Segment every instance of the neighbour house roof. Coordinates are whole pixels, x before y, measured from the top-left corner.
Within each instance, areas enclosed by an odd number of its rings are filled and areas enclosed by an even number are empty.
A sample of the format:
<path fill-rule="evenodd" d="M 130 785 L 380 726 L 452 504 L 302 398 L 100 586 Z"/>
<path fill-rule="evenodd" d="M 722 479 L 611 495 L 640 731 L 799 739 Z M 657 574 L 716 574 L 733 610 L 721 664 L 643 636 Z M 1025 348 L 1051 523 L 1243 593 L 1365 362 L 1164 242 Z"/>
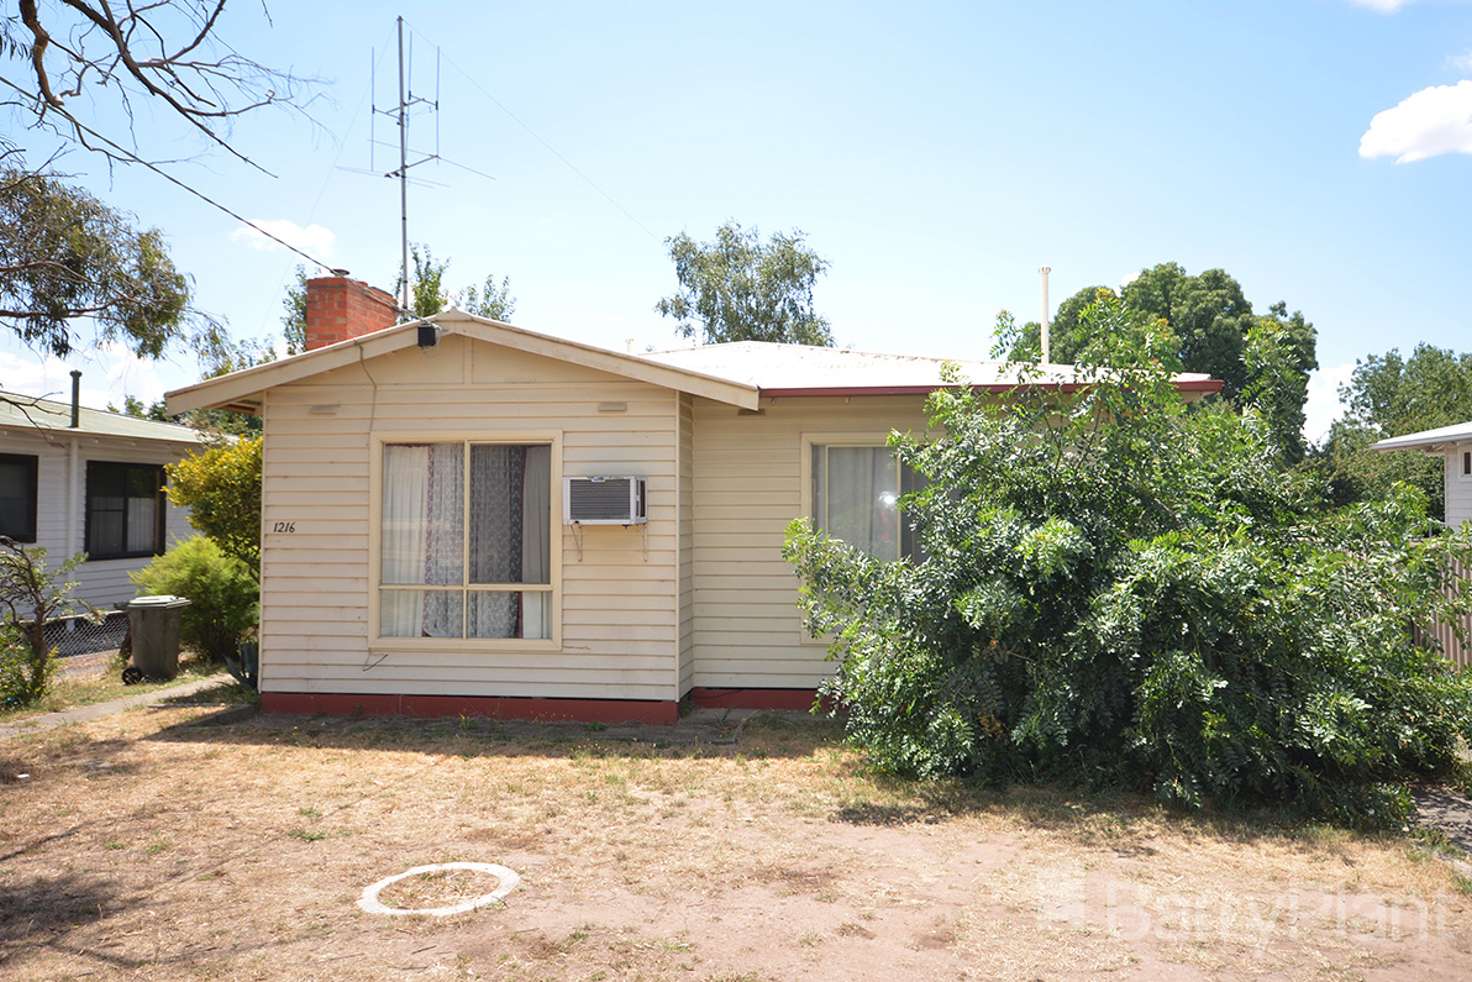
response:
<path fill-rule="evenodd" d="M 1418 449 L 1429 450 L 1442 445 L 1468 441 L 1472 441 L 1472 421 L 1444 427 L 1407 434 L 1382 440 L 1372 445 L 1371 450 L 1388 451 L 1407 449 Z"/>
<path fill-rule="evenodd" d="M 134 441 L 141 440 L 196 444 L 202 441 L 204 435 L 191 427 L 128 416 L 123 414 L 84 407 L 79 408 L 79 427 L 70 427 L 71 405 L 66 402 L 0 391 L 0 427 L 55 433 L 78 434 L 91 437 L 108 437 Z"/>
<path fill-rule="evenodd" d="M 757 409 L 761 397 L 844 395 L 924 394 L 942 385 L 941 368 L 947 359 L 765 342 L 737 342 L 642 354 L 628 354 L 536 332 L 452 309 L 429 318 L 443 334 L 457 334 L 701 396 L 748 409 Z M 255 408 L 266 389 L 416 345 L 419 321 L 402 324 L 169 392 L 166 399 L 171 413 L 211 407 Z M 961 376 L 973 385 L 1003 390 L 1017 385 L 1016 374 L 1000 361 L 960 361 Z M 1070 387 L 1078 384 L 1072 365 L 1044 365 L 1036 384 Z M 1202 373 L 1181 373 L 1175 379 L 1182 391 L 1206 393 L 1219 391 L 1221 383 Z"/>
<path fill-rule="evenodd" d="M 927 393 L 945 384 L 941 376 L 942 366 L 948 363 L 958 366 L 960 378 L 974 386 L 1007 390 L 1019 384 L 1017 369 L 1003 361 L 965 360 L 758 341 L 740 341 L 647 353 L 643 357 L 663 364 L 715 374 L 756 386 L 764 396 L 895 394 Z M 1077 371 L 1073 365 L 1042 364 L 1028 384 L 1069 388 L 1078 384 Z M 1182 373 L 1174 376 L 1178 386 L 1187 391 L 1215 392 L 1221 384 L 1201 373 Z"/>

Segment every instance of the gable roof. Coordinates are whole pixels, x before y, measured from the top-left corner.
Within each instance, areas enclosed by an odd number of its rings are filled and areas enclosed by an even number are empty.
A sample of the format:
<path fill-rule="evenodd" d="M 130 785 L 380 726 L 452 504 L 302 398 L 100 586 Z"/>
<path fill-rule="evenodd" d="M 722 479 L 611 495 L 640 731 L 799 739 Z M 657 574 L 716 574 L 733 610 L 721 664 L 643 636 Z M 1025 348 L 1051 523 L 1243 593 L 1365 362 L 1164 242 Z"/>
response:
<path fill-rule="evenodd" d="M 1019 384 L 1018 371 L 1006 362 L 991 360 L 966 360 L 861 351 L 851 349 L 753 341 L 739 341 L 646 353 L 643 357 L 663 364 L 708 372 L 756 386 L 763 396 L 800 396 L 928 393 L 945 384 L 941 376 L 942 366 L 948 363 L 958 366 L 961 378 L 976 387 L 999 390 L 1011 389 Z M 1077 371 L 1073 365 L 1043 364 L 1029 381 L 1030 385 L 1069 387 L 1078 385 Z M 1180 373 L 1175 376 L 1176 385 L 1184 391 L 1215 392 L 1221 384 L 1203 373 Z"/>
<path fill-rule="evenodd" d="M 79 427 L 70 427 L 71 408 L 70 403 L 9 392 L 0 392 L 0 427 L 39 431 L 44 434 L 59 433 L 137 440 L 145 440 L 193 444 L 201 443 L 205 436 L 199 431 L 187 426 L 133 417 L 118 413 L 84 407 L 79 408 Z"/>
<path fill-rule="evenodd" d="M 751 409 L 758 407 L 759 393 L 755 386 L 698 370 L 659 364 L 646 359 L 472 315 L 454 308 L 426 319 L 412 321 L 174 390 L 165 395 L 170 412 L 219 407 L 242 409 L 257 409 L 260 393 L 272 387 L 303 379 L 369 358 L 416 346 L 418 326 L 431 321 L 443 334 L 463 336 Z"/>
<path fill-rule="evenodd" d="M 430 321 L 444 334 L 456 334 L 750 409 L 758 409 L 760 397 L 926 394 L 943 385 L 940 367 L 950 361 L 960 366 L 962 377 L 974 386 L 1001 392 L 1018 384 L 1016 372 L 1001 361 L 969 361 L 768 342 L 743 341 L 640 354 L 627 354 L 510 325 L 452 309 L 426 319 L 409 322 L 168 392 L 166 399 L 170 412 L 219 407 L 255 410 L 264 390 L 416 345 L 418 326 Z M 1041 365 L 1041 376 L 1028 384 L 1072 389 L 1080 384 L 1073 365 Z M 1214 393 L 1222 383 L 1198 372 L 1175 375 L 1176 386 L 1185 392 Z"/>
<path fill-rule="evenodd" d="M 1472 440 L 1472 421 L 1403 435 L 1382 440 L 1371 445 L 1371 450 L 1388 451 L 1407 449 L 1420 449 L 1427 450 L 1440 445 Z"/>

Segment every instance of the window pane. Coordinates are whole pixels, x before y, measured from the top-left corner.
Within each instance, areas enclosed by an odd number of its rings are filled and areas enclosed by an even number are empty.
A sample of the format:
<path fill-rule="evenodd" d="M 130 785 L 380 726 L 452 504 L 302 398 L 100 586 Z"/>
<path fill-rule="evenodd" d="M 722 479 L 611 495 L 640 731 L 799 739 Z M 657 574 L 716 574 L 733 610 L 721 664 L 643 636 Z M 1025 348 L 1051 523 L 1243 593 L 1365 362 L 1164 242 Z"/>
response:
<path fill-rule="evenodd" d="M 548 592 L 530 592 L 474 591 L 470 593 L 471 601 L 468 635 L 473 638 L 498 638 L 547 639 L 551 637 L 552 594 Z"/>
<path fill-rule="evenodd" d="M 382 482 L 381 567 L 382 582 L 389 584 L 459 584 L 463 582 L 464 521 L 463 506 L 463 444 L 385 445 Z"/>
<path fill-rule="evenodd" d="M 30 460 L 11 459 L 0 461 L 0 534 L 28 540 L 34 533 L 31 523 L 34 505 L 33 500 L 36 490 L 32 477 L 34 465 L 34 457 Z"/>
<path fill-rule="evenodd" d="M 145 497 L 130 497 L 127 502 L 126 535 L 126 552 L 143 552 L 155 550 L 156 544 L 158 499 L 151 492 Z"/>
<path fill-rule="evenodd" d="M 826 508 L 828 533 L 881 559 L 895 559 L 899 554 L 899 534 L 897 468 L 887 447 L 829 447 L 828 452 Z"/>
<path fill-rule="evenodd" d="M 99 556 L 113 555 L 124 551 L 124 517 L 125 499 L 121 496 L 98 493 L 91 496 L 87 524 L 88 539 L 87 548 L 88 555 Z"/>
<path fill-rule="evenodd" d="M 910 517 L 902 513 L 900 517 L 901 525 L 901 556 L 921 563 L 926 557 L 924 551 L 916 541 L 916 536 L 910 525 Z M 907 467 L 902 467 L 901 472 L 901 494 L 909 494 L 922 489 L 930 483 L 926 478 Z"/>
<path fill-rule="evenodd" d="M 460 591 L 380 590 L 380 637 L 415 638 L 427 637 L 444 638 L 459 638 L 463 636 L 464 594 Z"/>
<path fill-rule="evenodd" d="M 470 558 L 470 583 L 550 583 L 550 447 L 545 445 L 476 445 L 471 446 Z"/>

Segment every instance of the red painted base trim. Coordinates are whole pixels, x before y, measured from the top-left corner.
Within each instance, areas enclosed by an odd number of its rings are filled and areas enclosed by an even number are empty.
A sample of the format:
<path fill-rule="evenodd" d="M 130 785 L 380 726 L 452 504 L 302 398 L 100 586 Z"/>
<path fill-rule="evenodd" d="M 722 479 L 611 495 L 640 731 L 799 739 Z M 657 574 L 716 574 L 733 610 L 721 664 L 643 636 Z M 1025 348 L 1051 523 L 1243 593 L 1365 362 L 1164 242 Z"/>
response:
<path fill-rule="evenodd" d="M 695 687 L 690 690 L 689 696 L 696 706 L 702 708 L 728 708 L 805 711 L 811 708 L 816 697 L 816 691 L 811 689 L 739 688 L 717 688 Z"/>
<path fill-rule="evenodd" d="M 467 696 L 329 693 L 265 692 L 261 694 L 261 707 L 264 712 L 303 715 L 442 717 L 479 716 L 507 719 L 672 725 L 678 721 L 678 705 L 675 701 Z"/>

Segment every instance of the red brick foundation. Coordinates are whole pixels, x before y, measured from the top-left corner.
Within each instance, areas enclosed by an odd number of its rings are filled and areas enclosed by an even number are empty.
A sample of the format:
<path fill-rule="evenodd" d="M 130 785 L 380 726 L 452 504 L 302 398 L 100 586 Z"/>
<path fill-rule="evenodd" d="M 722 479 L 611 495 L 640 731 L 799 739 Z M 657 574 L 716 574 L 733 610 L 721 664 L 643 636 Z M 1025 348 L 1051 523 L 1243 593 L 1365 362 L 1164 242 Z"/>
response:
<path fill-rule="evenodd" d="M 699 708 L 732 708 L 770 710 L 790 710 L 805 711 L 811 708 L 816 697 L 814 689 L 737 688 L 709 688 L 697 687 L 691 689 L 689 695 L 693 703 Z"/>
<path fill-rule="evenodd" d="M 675 701 L 510 697 L 325 693 L 265 692 L 261 694 L 261 707 L 264 712 L 305 715 L 439 717 L 478 716 L 505 719 L 672 725 L 678 720 L 678 705 Z"/>

